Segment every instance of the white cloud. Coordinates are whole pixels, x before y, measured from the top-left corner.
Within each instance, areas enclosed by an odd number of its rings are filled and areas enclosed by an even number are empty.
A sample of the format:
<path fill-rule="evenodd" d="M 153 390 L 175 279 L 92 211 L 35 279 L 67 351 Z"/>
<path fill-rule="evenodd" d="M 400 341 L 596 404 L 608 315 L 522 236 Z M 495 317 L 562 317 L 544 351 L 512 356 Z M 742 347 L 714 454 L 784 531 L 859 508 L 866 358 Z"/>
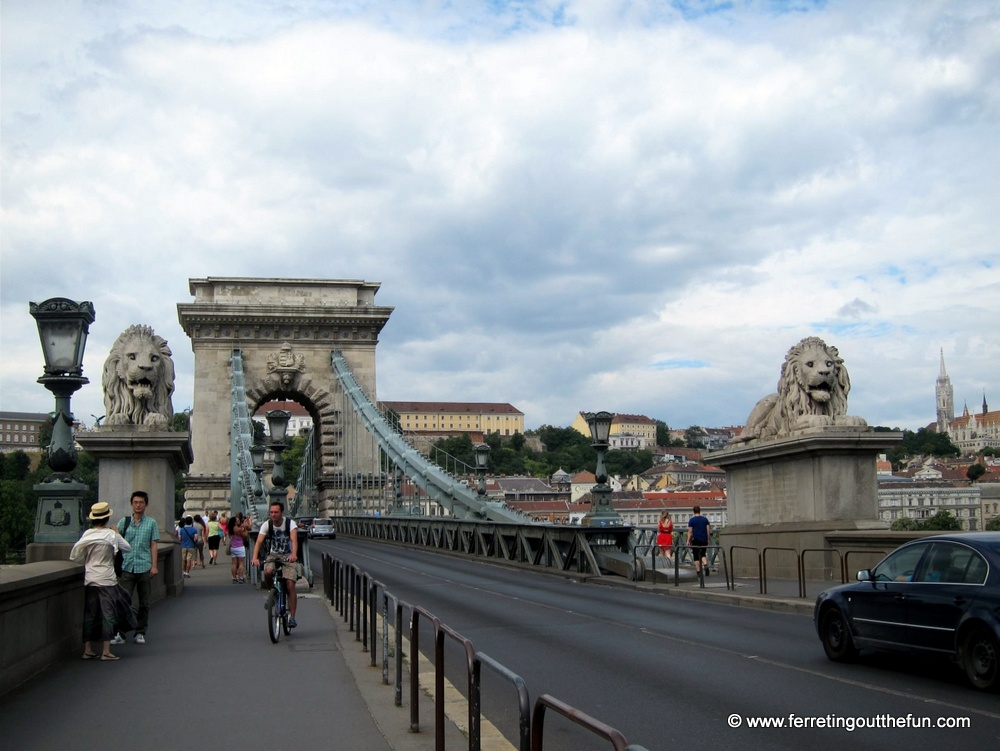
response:
<path fill-rule="evenodd" d="M 378 348 L 380 398 L 510 401 L 525 412 L 528 426 L 565 423 L 587 406 L 649 415 L 679 426 L 737 424 L 773 385 L 785 350 L 803 336 L 819 334 L 841 349 L 853 376 L 851 410 L 877 423 L 916 428 L 932 421 L 939 348 L 943 347 L 959 402 L 996 389 L 1000 339 L 992 332 L 1000 307 L 997 236 L 1000 14 L 992 3 L 831 2 L 790 4 L 514 3 L 467 8 L 443 3 L 133 3 L 67 3 L 57 19 L 36 3 L 5 1 L 2 31 L 2 220 L 0 282 L 3 409 L 50 410 L 50 398 L 34 381 L 41 359 L 26 302 L 59 295 L 94 301 L 97 311 L 84 371 L 94 380 L 116 334 L 132 323 L 148 323 L 171 342 L 178 368 L 177 409 L 192 404 L 192 355 L 177 321 L 176 303 L 190 301 L 187 279 L 208 276 L 361 278 L 382 283 L 378 303 L 396 307 Z M 92 384 L 73 400 L 78 417 L 101 413 L 99 386 Z"/>

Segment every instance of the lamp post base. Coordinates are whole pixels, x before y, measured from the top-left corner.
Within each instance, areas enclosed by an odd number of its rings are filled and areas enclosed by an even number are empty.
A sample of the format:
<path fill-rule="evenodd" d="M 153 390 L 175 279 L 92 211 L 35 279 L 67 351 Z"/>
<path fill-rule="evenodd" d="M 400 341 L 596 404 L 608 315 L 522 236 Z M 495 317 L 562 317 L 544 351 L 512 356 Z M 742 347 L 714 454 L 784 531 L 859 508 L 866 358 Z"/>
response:
<path fill-rule="evenodd" d="M 581 519 L 580 526 L 597 527 L 606 527 L 625 526 L 622 517 L 613 507 L 611 501 L 612 490 L 606 483 L 595 486 L 591 491 L 592 497 L 592 503 L 590 511 Z"/>
<path fill-rule="evenodd" d="M 67 560 L 72 545 L 80 538 L 83 528 L 82 510 L 83 500 L 88 491 L 88 486 L 70 478 L 40 483 L 33 486 L 33 490 L 38 499 L 34 540 L 27 548 L 26 559 L 28 563 L 46 560 Z"/>

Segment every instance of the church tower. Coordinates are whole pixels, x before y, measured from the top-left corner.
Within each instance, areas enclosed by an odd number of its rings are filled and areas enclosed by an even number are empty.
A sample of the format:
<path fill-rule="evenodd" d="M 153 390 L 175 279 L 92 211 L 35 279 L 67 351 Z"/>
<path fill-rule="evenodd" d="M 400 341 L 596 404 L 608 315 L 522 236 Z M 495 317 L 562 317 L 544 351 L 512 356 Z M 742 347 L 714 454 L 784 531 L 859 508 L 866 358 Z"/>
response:
<path fill-rule="evenodd" d="M 940 372 L 936 382 L 937 426 L 937 431 L 943 434 L 949 432 L 950 424 L 955 420 L 953 388 L 949 377 L 946 371 L 942 347 L 940 359 Z"/>

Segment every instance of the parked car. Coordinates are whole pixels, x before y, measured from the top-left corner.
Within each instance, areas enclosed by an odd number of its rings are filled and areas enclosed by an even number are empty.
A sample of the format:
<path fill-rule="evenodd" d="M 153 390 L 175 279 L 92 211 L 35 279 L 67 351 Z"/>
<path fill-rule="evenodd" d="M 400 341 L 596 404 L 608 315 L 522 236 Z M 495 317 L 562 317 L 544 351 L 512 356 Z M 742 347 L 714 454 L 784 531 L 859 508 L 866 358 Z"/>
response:
<path fill-rule="evenodd" d="M 978 532 L 938 535 L 915 540 L 900 547 L 872 568 L 857 573 L 858 582 L 830 588 L 818 596 L 814 612 L 815 627 L 829 660 L 850 661 L 864 648 L 904 651 L 920 655 L 948 655 L 959 664 L 974 687 L 981 690 L 1000 690 L 1000 532 Z"/>
<path fill-rule="evenodd" d="M 309 531 L 310 538 L 323 538 L 336 539 L 336 533 L 334 525 L 331 519 L 314 519 Z"/>
<path fill-rule="evenodd" d="M 300 517 L 295 520 L 299 530 L 299 534 L 308 537 L 310 534 L 310 528 L 314 520 L 314 517 Z"/>

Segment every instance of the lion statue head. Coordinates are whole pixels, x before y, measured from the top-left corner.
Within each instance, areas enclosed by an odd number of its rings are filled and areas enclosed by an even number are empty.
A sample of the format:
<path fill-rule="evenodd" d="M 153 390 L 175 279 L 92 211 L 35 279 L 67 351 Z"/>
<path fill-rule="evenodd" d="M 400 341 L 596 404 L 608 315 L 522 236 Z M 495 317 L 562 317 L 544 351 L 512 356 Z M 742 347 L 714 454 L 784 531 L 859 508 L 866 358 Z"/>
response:
<path fill-rule="evenodd" d="M 171 358 L 172 352 L 163 338 L 155 335 L 151 327 L 144 325 L 131 325 L 117 338 L 104 365 L 102 379 L 107 425 L 144 425 L 166 429 L 171 427 L 173 415 L 171 396 L 174 390 L 174 366 Z"/>
<path fill-rule="evenodd" d="M 866 426 L 864 419 L 846 416 L 848 394 L 851 387 L 848 372 L 836 347 L 830 346 L 818 337 L 807 337 L 789 349 L 781 368 L 777 392 L 759 401 L 752 412 L 738 440 L 744 441 L 786 435 L 794 431 L 813 427 L 834 426 Z"/>

